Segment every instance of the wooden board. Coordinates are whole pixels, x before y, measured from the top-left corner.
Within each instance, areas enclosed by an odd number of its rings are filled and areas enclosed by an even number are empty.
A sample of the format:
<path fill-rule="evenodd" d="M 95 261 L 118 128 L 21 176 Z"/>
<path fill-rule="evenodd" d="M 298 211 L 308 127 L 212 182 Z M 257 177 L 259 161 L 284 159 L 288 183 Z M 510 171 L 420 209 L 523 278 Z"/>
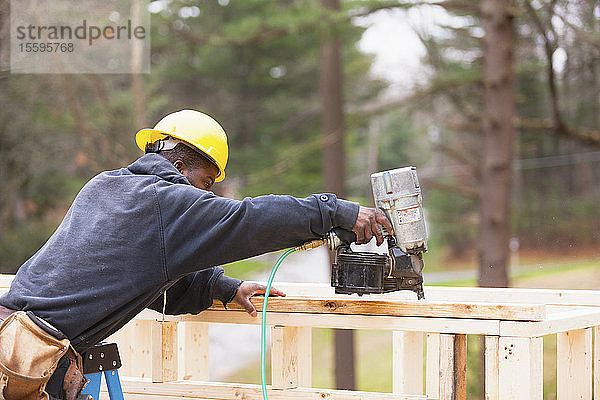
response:
<path fill-rule="evenodd" d="M 469 318 L 520 321 L 540 321 L 546 318 L 546 309 L 544 305 L 539 305 L 488 303 L 462 303 L 418 301 L 407 301 L 388 299 L 358 298 L 349 296 L 341 298 L 289 297 L 269 297 L 267 311 L 275 312 L 326 314 L 367 315 L 400 316 Z M 260 296 L 251 298 L 251 301 L 258 310 L 262 310 L 264 297 Z M 246 312 L 242 307 L 230 302 L 227 309 Z M 210 310 L 224 310 L 223 305 L 219 302 L 214 302 Z"/>
<path fill-rule="evenodd" d="M 557 336 L 557 398 L 560 400 L 569 400 L 573 399 L 582 400 L 591 400 L 593 391 L 592 386 L 593 382 L 592 371 L 592 328 L 588 328 L 559 333 Z"/>
<path fill-rule="evenodd" d="M 188 399 L 192 398 L 203 399 L 236 400 L 242 399 L 249 400 L 263 400 L 261 385 L 226 383 L 209 383 L 192 381 L 160 383 L 151 384 L 148 380 L 137 378 L 122 378 L 121 382 L 126 399 Z M 437 400 L 437 398 L 424 396 L 354 391 L 319 389 L 306 388 L 286 389 L 272 389 L 268 386 L 268 398 L 274 400 L 320 400 L 324 399 L 331 400 Z"/>
<path fill-rule="evenodd" d="M 501 303 L 538 304 L 555 305 L 571 305 L 600 307 L 600 290 L 573 290 L 506 288 L 451 287 L 433 286 L 424 286 L 425 300 L 431 302 L 448 301 L 460 303 L 464 302 Z M 308 297 L 312 296 L 334 298 L 348 298 L 348 295 L 334 293 L 334 289 L 328 284 L 316 284 L 281 282 L 274 282 L 273 286 L 284 291 L 290 296 Z M 374 294 L 365 296 L 364 298 L 402 300 L 415 300 L 416 296 L 413 292 L 405 290 L 383 294 Z M 6 292 L 15 276 L 10 274 L 0 274 L 0 293 Z"/>
<path fill-rule="evenodd" d="M 393 331 L 393 347 L 392 345 L 393 359 L 392 369 L 393 383 L 392 387 L 394 393 L 402 393 L 420 395 L 424 393 L 423 389 L 424 367 L 423 350 L 424 334 L 419 332 Z"/>
<path fill-rule="evenodd" d="M 543 396 L 543 372 L 542 374 L 543 363 L 542 338 L 499 337 L 497 351 L 498 369 L 498 399 L 525 400 L 542 400 Z"/>
<path fill-rule="evenodd" d="M 485 400 L 500 400 L 499 395 L 499 336 L 486 336 L 484 340 L 484 376 L 485 382 L 484 386 L 485 390 Z"/>
<path fill-rule="evenodd" d="M 273 388 L 282 389 L 287 389 L 301 387 L 310 387 L 312 376 L 312 337 L 311 328 L 273 326 L 271 331 L 272 383 Z"/>
<path fill-rule="evenodd" d="M 464 302 L 503 303 L 539 304 L 555 305 L 600 306 L 600 290 L 531 289 L 521 288 L 493 288 L 424 286 L 425 301 L 437 302 L 441 301 Z M 349 296 L 342 294 L 335 294 L 333 288 L 328 284 L 316 284 L 281 282 L 274 282 L 274 286 L 291 296 L 307 297 L 312 296 L 333 298 L 337 297 L 342 298 Z M 413 292 L 404 290 L 382 294 L 371 294 L 365 298 L 382 299 L 409 300 L 416 300 L 416 296 Z"/>
<path fill-rule="evenodd" d="M 355 329 L 390 330 L 397 330 L 417 332 L 459 333 L 470 334 L 499 335 L 499 320 L 444 318 L 402 317 L 331 314 L 317 314 L 269 312 L 266 319 L 267 325 L 300 326 L 322 328 Z M 217 323 L 245 324 L 256 325 L 261 324 L 261 312 L 257 317 L 253 317 L 243 312 L 224 312 L 216 310 L 208 310 L 196 315 L 187 315 L 167 317 L 167 320 L 178 321 L 197 321 Z M 146 310 L 135 318 L 153 318 L 154 311 Z M 530 322 L 522 322 L 519 324 L 530 324 Z"/>
<path fill-rule="evenodd" d="M 570 307 L 567 311 L 562 307 L 555 310 L 551 308 L 547 309 L 549 314 L 546 320 L 537 322 L 531 322 L 525 323 L 513 321 L 500 321 L 500 336 L 538 337 L 557 333 L 600 325 L 600 308 L 596 307 Z"/>

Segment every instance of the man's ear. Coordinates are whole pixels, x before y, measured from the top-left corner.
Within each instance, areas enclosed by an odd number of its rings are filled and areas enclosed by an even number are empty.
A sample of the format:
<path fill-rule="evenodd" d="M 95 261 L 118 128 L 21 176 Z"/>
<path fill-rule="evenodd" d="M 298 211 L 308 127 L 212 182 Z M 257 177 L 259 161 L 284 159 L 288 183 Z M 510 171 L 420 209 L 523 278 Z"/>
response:
<path fill-rule="evenodd" d="M 176 160 L 173 164 L 178 170 L 180 173 L 184 174 L 185 164 L 180 160 Z"/>

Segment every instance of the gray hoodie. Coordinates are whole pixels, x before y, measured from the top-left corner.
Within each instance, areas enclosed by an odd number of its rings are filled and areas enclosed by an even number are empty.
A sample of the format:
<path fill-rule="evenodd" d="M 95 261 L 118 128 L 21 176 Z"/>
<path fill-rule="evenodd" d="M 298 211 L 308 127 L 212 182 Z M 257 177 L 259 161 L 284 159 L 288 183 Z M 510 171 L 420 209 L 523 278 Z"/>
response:
<path fill-rule="evenodd" d="M 332 194 L 312 195 L 305 199 L 272 195 L 245 199 L 241 201 L 224 198 L 194 187 L 169 161 L 157 154 L 146 154 L 127 168 L 102 173 L 90 180 L 80 191 L 59 227 L 39 251 L 19 269 L 9 291 L 0 298 L 0 305 L 16 310 L 31 311 L 64 332 L 78 351 L 83 351 L 115 332 L 146 307 L 162 311 L 162 293 L 168 288 L 166 310 L 168 314 L 197 313 L 209 307 L 214 299 L 230 302 L 242 281 L 225 276 L 218 265 L 297 245 L 325 234 L 334 227 L 351 230 L 358 215 L 358 204 L 338 199 Z"/>

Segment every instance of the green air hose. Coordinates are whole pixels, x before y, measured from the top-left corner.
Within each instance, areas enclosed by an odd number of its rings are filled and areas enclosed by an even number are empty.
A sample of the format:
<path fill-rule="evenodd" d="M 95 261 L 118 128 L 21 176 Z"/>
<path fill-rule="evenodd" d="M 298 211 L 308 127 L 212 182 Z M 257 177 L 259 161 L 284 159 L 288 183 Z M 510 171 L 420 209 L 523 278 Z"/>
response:
<path fill-rule="evenodd" d="M 268 400 L 266 385 L 265 358 L 266 360 L 266 319 L 267 303 L 272 282 L 279 267 L 283 260 L 290 254 L 296 251 L 299 248 L 292 248 L 283 253 L 276 262 L 271 272 L 266 286 L 262 310 L 261 337 L 261 379 L 263 400 Z"/>

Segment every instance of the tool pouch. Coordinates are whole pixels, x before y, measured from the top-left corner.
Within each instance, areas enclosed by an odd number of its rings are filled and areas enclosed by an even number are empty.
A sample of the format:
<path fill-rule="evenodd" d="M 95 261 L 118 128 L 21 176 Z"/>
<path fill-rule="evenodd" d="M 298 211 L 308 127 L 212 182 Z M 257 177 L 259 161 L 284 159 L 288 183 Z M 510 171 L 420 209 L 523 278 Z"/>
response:
<path fill-rule="evenodd" d="M 0 400 L 48 400 L 49 397 L 45 390 L 46 385 L 62 356 L 66 354 L 71 344 L 68 339 L 59 340 L 43 330 L 28 317 L 25 312 L 18 311 L 10 315 L 0 326 Z"/>

